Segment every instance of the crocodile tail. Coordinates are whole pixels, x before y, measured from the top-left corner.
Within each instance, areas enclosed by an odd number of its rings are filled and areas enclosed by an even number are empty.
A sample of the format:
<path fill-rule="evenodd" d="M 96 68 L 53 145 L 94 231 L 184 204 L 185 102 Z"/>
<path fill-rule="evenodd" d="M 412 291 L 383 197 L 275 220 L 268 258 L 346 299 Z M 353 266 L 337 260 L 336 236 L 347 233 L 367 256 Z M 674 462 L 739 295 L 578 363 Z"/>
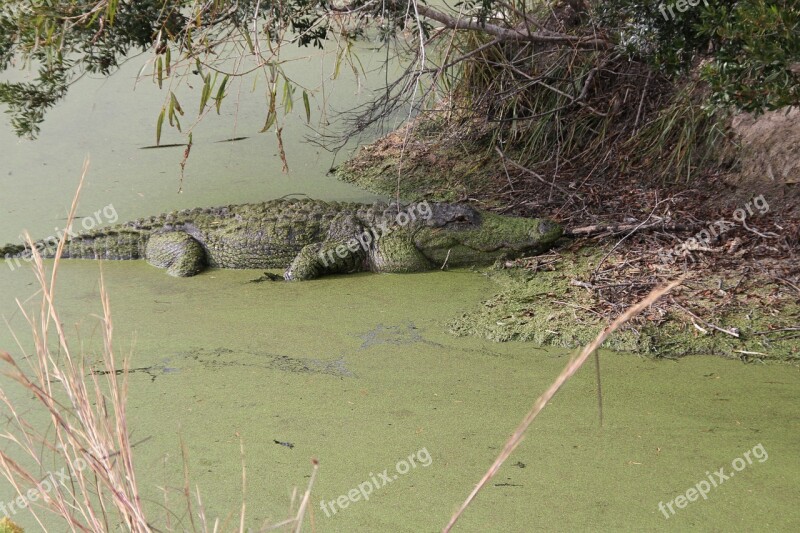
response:
<path fill-rule="evenodd" d="M 122 228 L 117 230 L 112 230 L 95 234 L 78 235 L 72 238 L 66 243 L 63 254 L 63 258 L 120 260 L 139 259 L 143 258 L 149 233 L 133 229 Z"/>
<path fill-rule="evenodd" d="M 0 258 L 16 257 L 27 249 L 23 244 L 12 244 L 14 243 L 0 247 Z"/>
<path fill-rule="evenodd" d="M 66 241 L 62 254 L 62 258 L 85 259 L 107 259 L 112 260 L 139 259 L 143 257 L 143 252 L 147 242 L 148 232 L 124 228 L 114 230 L 75 235 Z M 9 244 L 0 248 L 0 258 L 30 258 L 32 251 L 29 246 L 21 244 Z M 54 258 L 58 248 L 59 241 L 55 239 L 34 241 L 33 246 L 43 258 Z"/>

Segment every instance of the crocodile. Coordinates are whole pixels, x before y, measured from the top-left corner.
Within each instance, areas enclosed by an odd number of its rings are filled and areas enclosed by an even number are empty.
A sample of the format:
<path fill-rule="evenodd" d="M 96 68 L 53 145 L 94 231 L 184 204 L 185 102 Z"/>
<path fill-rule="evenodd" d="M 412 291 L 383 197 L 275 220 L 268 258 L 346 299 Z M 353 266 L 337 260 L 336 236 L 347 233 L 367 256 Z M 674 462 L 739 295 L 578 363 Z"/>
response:
<path fill-rule="evenodd" d="M 285 280 L 309 280 L 325 275 L 364 271 L 385 272 L 417 272 L 446 266 L 455 267 L 490 265 L 496 260 L 540 253 L 551 247 L 562 236 L 562 227 L 548 219 L 512 217 L 475 209 L 467 204 L 422 202 L 409 204 L 387 203 L 362 204 L 299 199 L 281 199 L 257 203 L 182 210 L 79 233 L 69 232 L 62 253 L 62 258 L 113 260 L 142 259 L 176 277 L 193 276 L 208 268 L 253 269 L 284 269 Z M 31 257 L 30 245 L 11 244 L 0 248 L 0 256 L 12 261 Z M 55 238 L 34 242 L 35 249 L 45 258 L 56 254 Z"/>

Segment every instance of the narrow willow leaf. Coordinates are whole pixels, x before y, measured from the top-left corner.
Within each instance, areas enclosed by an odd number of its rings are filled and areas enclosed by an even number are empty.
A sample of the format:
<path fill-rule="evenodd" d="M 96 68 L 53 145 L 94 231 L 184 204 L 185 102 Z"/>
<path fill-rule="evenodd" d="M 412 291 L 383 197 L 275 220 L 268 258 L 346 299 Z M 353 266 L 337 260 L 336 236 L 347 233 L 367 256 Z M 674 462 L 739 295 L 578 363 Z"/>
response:
<path fill-rule="evenodd" d="M 204 79 L 204 85 L 202 91 L 200 105 L 200 109 L 199 113 L 202 114 L 205 108 L 211 93 L 211 87 L 210 83 L 211 77 L 209 73 Z"/>
<path fill-rule="evenodd" d="M 169 45 L 168 47 L 167 45 L 165 54 L 166 72 L 167 76 L 171 76 L 171 51 Z"/>
<path fill-rule="evenodd" d="M 224 97 L 224 91 L 230 75 L 225 75 L 222 81 L 218 90 L 216 98 L 215 97 L 216 103 L 216 109 L 218 116 L 220 113 L 220 109 L 222 101 Z"/>
<path fill-rule="evenodd" d="M 309 97 L 306 91 L 304 90 L 302 94 L 305 110 L 307 123 L 310 123 L 310 118 L 311 114 L 310 107 Z"/>
<path fill-rule="evenodd" d="M 243 34 L 247 42 L 247 44 L 251 54 L 255 54 L 255 50 L 254 45 L 251 38 L 249 34 L 249 31 L 245 30 Z"/>
<path fill-rule="evenodd" d="M 276 118 L 276 114 L 274 110 L 272 109 L 271 109 L 268 114 L 264 127 L 260 131 L 260 133 L 263 133 L 269 130 L 271 126 L 275 123 Z"/>
<path fill-rule="evenodd" d="M 293 108 L 293 96 L 294 88 L 288 80 L 285 80 L 283 94 L 283 98 L 282 103 L 284 106 L 284 113 L 287 114 L 291 112 Z"/>
<path fill-rule="evenodd" d="M 158 55 L 157 62 L 157 76 L 159 89 L 163 88 L 162 87 L 163 79 L 163 64 L 162 57 Z"/>
<path fill-rule="evenodd" d="M 168 117 L 169 124 L 172 128 L 173 124 L 173 116 L 175 115 L 174 108 L 174 98 L 171 98 L 170 101 L 167 115 Z"/>
<path fill-rule="evenodd" d="M 86 25 L 88 27 L 89 27 L 93 26 L 99 17 L 102 11 L 97 9 L 94 13 L 94 14 Z"/>
<path fill-rule="evenodd" d="M 339 77 L 340 69 L 344 54 L 344 49 L 340 48 L 337 52 L 334 68 L 334 71 L 331 78 L 332 80 L 336 80 Z"/>
<path fill-rule="evenodd" d="M 171 92 L 171 105 L 174 105 L 174 109 L 181 115 L 185 114 L 184 113 L 184 112 L 177 99 L 177 98 L 174 93 Z"/>
<path fill-rule="evenodd" d="M 118 5 L 118 0 L 110 0 L 107 5 L 106 11 L 106 15 L 109 23 L 113 25 Z"/>
<path fill-rule="evenodd" d="M 136 81 L 138 84 L 138 80 L 142 78 L 143 75 L 149 64 L 149 62 L 145 62 L 142 67 L 139 71 L 136 77 Z"/>
<path fill-rule="evenodd" d="M 162 108 L 157 121 L 156 131 L 157 139 L 156 146 L 160 145 L 160 143 L 162 128 L 165 116 L 166 108 L 162 106 Z"/>

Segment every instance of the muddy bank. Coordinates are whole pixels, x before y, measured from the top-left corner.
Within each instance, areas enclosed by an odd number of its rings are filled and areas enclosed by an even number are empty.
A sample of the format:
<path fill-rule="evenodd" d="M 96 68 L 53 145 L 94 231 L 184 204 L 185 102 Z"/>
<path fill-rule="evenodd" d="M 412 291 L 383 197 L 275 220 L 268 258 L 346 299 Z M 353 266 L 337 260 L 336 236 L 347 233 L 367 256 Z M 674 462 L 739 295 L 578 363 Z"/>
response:
<path fill-rule="evenodd" d="M 797 265 L 800 235 L 797 213 L 797 166 L 791 155 L 793 142 L 800 140 L 800 121 L 796 113 L 769 113 L 759 118 L 743 116 L 733 122 L 732 136 L 740 146 L 736 164 L 715 168 L 690 183 L 656 183 L 643 176 L 594 177 L 581 183 L 535 174 L 516 164 L 511 146 L 502 154 L 489 151 L 487 138 L 456 139 L 443 129 L 444 121 L 435 115 L 421 118 L 361 149 L 336 171 L 338 178 L 377 193 L 413 200 L 422 198 L 446 201 L 467 201 L 482 208 L 525 216 L 548 216 L 573 231 L 549 256 L 504 263 L 487 274 L 497 285 L 499 293 L 450 323 L 451 332 L 499 341 L 522 340 L 545 346 L 576 347 L 593 338 L 597 331 L 658 284 L 683 275 L 688 279 L 681 289 L 614 335 L 607 343 L 612 349 L 662 357 L 709 354 L 746 360 L 800 361 L 800 269 Z"/>

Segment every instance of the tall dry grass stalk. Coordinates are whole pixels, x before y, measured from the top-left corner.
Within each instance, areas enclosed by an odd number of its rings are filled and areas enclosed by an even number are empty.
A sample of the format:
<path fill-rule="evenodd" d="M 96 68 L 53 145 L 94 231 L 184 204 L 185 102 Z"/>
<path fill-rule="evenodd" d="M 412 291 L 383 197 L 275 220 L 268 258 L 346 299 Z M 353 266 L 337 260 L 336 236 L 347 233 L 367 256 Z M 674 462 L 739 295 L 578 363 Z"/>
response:
<path fill-rule="evenodd" d="M 555 395 L 558 391 L 583 365 L 592 354 L 600 347 L 607 337 L 625 323 L 684 281 L 680 279 L 655 289 L 646 297 L 617 318 L 612 324 L 601 331 L 595 339 L 582 350 L 578 356 L 570 360 L 566 366 L 550 386 L 536 401 L 531 409 L 507 441 L 503 449 L 494 462 L 444 528 L 442 533 L 448 533 L 466 509 L 474 500 L 478 493 L 497 472 L 505 461 L 522 441 L 528 428 L 536 417 Z"/>
<path fill-rule="evenodd" d="M 56 522 L 62 531 L 64 522 L 69 530 L 101 533 L 121 529 L 133 532 L 168 531 L 188 531 L 215 532 L 223 530 L 218 520 L 208 523 L 198 490 L 196 494 L 197 507 L 192 507 L 187 464 L 188 460 L 184 455 L 186 512 L 189 518 L 171 525 L 171 517 L 178 516 L 166 509 L 166 525 L 159 529 L 146 515 L 137 481 L 127 416 L 128 378 L 128 358 L 122 358 L 120 373 L 113 345 L 114 330 L 108 294 L 101 271 L 100 288 L 102 315 L 98 317 L 103 339 L 101 371 L 97 370 L 72 348 L 55 304 L 59 263 L 66 239 L 66 232 L 59 243 L 50 274 L 30 237 L 26 235 L 33 259 L 33 268 L 38 287 L 39 305 L 30 311 L 17 299 L 18 305 L 32 333 L 33 353 L 27 353 L 18 337 L 13 335 L 22 358 L 0 350 L 0 358 L 7 366 L 4 375 L 20 386 L 22 391 L 33 397 L 36 406 L 45 416 L 46 422 L 28 420 L 24 417 L 19 394 L 14 397 L 0 386 L 0 399 L 6 408 L 7 424 L 0 436 L 7 444 L 0 449 L 0 472 L 17 494 L 16 502 L 3 502 L 13 515 L 25 509 L 45 532 Z M 313 474 L 298 511 L 282 522 L 261 529 L 282 528 L 300 533 L 317 467 L 314 460 Z M 89 163 L 88 158 L 68 216 L 67 228 L 71 226 Z M 245 506 L 243 502 L 233 531 L 245 532 Z M 242 459 L 243 492 L 246 473 Z"/>
<path fill-rule="evenodd" d="M 0 451 L 0 470 L 40 526 L 46 530 L 46 522 L 40 511 L 47 510 L 64 519 L 71 531 L 109 531 L 121 525 L 133 532 L 150 531 L 138 490 L 126 415 L 126 402 L 128 390 L 127 359 L 122 362 L 123 372 L 117 377 L 117 360 L 113 347 L 113 326 L 108 295 L 101 277 L 101 301 L 103 312 L 99 318 L 103 339 L 102 374 L 88 367 L 84 358 L 72 349 L 55 303 L 58 268 L 66 237 L 66 232 L 59 243 L 50 275 L 30 236 L 25 235 L 32 252 L 34 274 L 39 288 L 40 302 L 37 309 L 29 312 L 18 299 L 18 305 L 32 333 L 33 352 L 18 359 L 3 351 L 0 356 L 9 368 L 4 374 L 34 396 L 38 406 L 44 408 L 48 421 L 44 424 L 30 423 L 20 415 L 15 400 L 0 390 L 0 396 L 10 415 L 10 427 L 0 436 L 15 445 L 14 452 Z M 67 226 L 72 224 L 89 162 L 87 158 L 69 214 Z M 56 470 L 44 463 L 49 457 L 56 457 Z M 21 354 L 26 352 L 15 336 Z"/>

